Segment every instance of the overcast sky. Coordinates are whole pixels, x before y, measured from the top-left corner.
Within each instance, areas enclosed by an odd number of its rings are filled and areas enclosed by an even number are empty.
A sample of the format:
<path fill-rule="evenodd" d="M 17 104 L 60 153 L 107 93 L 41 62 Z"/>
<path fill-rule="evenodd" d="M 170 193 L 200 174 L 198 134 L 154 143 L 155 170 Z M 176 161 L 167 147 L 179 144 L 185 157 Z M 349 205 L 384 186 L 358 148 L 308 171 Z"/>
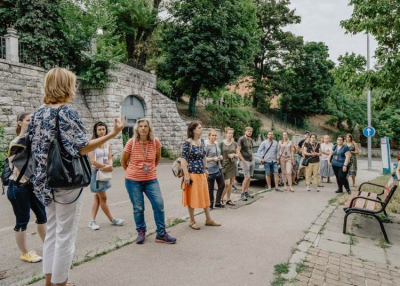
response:
<path fill-rule="evenodd" d="M 289 30 L 299 36 L 303 36 L 305 41 L 323 41 L 329 48 L 330 56 L 331 60 L 337 62 L 337 58 L 347 52 L 353 52 L 366 56 L 367 54 L 367 36 L 364 34 L 353 35 L 345 34 L 345 30 L 340 27 L 340 21 L 349 19 L 353 10 L 352 6 L 348 6 L 348 0 L 291 0 L 291 8 L 296 10 L 297 14 L 302 18 L 301 24 L 289 26 Z M 372 62 L 375 62 L 372 57 L 377 43 L 371 38 L 371 56 Z"/>

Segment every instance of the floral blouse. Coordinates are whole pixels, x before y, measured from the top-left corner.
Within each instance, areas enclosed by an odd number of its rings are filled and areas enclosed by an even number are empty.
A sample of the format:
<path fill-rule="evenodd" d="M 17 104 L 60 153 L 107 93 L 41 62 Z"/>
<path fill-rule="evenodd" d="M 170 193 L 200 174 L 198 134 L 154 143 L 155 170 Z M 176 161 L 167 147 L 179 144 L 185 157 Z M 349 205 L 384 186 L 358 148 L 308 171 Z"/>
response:
<path fill-rule="evenodd" d="M 50 204 L 52 200 L 49 194 L 51 190 L 47 184 L 47 177 L 46 173 L 47 161 L 47 157 L 51 142 L 54 138 L 56 125 L 55 119 L 58 109 L 44 106 L 41 106 L 32 116 L 28 131 L 32 141 L 32 154 L 34 161 L 34 177 L 33 181 L 34 187 L 34 192 L 38 199 L 46 206 Z M 86 136 L 86 132 L 82 122 L 77 112 L 73 109 L 66 105 L 60 106 L 59 119 L 60 136 L 63 146 L 67 152 L 73 156 L 76 156 L 83 147 L 87 145 L 89 141 Z"/>
<path fill-rule="evenodd" d="M 206 153 L 204 140 L 201 140 L 201 147 L 195 146 L 197 145 L 192 145 L 192 148 L 190 152 L 190 147 L 191 143 L 189 141 L 185 141 L 182 146 L 182 152 L 181 157 L 185 159 L 188 163 L 188 169 L 189 173 L 200 174 L 201 174 L 205 173 L 204 162 L 205 155 Z"/>

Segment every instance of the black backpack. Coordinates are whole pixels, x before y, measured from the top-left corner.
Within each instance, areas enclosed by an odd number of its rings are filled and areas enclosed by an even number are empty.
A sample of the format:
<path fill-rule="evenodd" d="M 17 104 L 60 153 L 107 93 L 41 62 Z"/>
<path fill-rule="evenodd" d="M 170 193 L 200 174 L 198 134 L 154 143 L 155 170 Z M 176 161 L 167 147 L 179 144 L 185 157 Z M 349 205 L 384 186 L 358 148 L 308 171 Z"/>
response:
<path fill-rule="evenodd" d="M 10 167 L 8 158 L 6 158 L 5 162 L 4 160 L 2 175 L 1 173 L 2 191 L 3 189 L 2 195 L 6 194 L 5 193 L 5 187 L 8 186 L 10 175 L 11 177 L 12 171 Z"/>
<path fill-rule="evenodd" d="M 8 155 L 9 157 L 15 155 L 12 160 L 13 166 L 18 168 L 21 172 L 15 182 L 18 186 L 21 179 L 24 176 L 30 179 L 24 184 L 30 183 L 33 176 L 33 161 L 31 155 L 31 141 L 28 133 L 26 133 L 24 137 L 21 138 L 11 146 Z M 9 179 L 13 171 L 10 167 L 9 163 L 10 163 L 8 158 L 4 161 L 3 171 L 1 177 L 3 192 L 4 195 L 4 190 L 7 185 L 8 187 Z"/>

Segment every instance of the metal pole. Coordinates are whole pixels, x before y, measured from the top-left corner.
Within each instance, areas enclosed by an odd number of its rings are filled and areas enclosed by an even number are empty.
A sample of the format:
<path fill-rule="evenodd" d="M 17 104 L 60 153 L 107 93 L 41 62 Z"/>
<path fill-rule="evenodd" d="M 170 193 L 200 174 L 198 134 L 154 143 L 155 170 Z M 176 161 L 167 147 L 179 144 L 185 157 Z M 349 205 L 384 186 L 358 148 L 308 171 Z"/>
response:
<path fill-rule="evenodd" d="M 368 126 L 371 126 L 372 122 L 371 124 L 371 92 L 370 88 L 368 88 L 367 93 L 367 112 L 368 122 Z M 372 137 L 368 137 L 368 170 L 372 170 Z M 367 71 L 371 70 L 370 69 L 370 47 L 369 34 L 367 34 Z"/>

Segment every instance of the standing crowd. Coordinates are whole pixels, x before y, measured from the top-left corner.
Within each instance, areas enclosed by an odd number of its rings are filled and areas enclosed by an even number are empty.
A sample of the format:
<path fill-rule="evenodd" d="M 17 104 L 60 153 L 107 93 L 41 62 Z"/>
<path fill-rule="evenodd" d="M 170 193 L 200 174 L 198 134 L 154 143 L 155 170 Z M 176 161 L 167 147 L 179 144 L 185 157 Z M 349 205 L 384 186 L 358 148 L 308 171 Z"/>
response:
<path fill-rule="evenodd" d="M 79 219 L 83 203 L 82 186 L 65 189 L 52 189 L 49 185 L 50 175 L 47 170 L 48 163 L 55 159 L 47 155 L 57 139 L 63 151 L 74 158 L 88 158 L 91 166 L 90 180 L 87 184 L 93 194 L 93 204 L 88 226 L 93 230 L 101 229 L 96 219 L 100 207 L 113 226 L 123 226 L 125 221 L 113 216 L 108 205 L 106 191 L 111 188 L 113 161 L 111 139 L 118 135 L 125 126 L 125 117 L 120 122 L 116 118 L 111 132 L 105 122 L 98 122 L 94 125 L 92 139 L 88 140 L 84 126 L 77 112 L 67 104 L 76 96 L 76 76 L 71 72 L 60 67 L 49 71 L 45 79 L 45 93 L 42 106 L 33 114 L 20 114 L 17 119 L 16 137 L 10 144 L 8 160 L 10 172 L 7 194 L 15 215 L 16 223 L 14 229 L 16 243 L 21 252 L 21 260 L 28 262 L 38 262 L 42 260 L 46 286 L 55 285 L 75 285 L 67 281 L 74 252 Z M 307 191 L 311 191 L 311 184 L 318 193 L 325 180 L 329 183 L 332 176 L 336 177 L 338 188 L 337 193 L 350 192 L 349 177 L 354 187 L 357 170 L 357 157 L 358 149 L 350 133 L 345 138 L 339 135 L 335 147 L 326 134 L 319 143 L 315 134 L 305 133 L 304 138 L 297 145 L 292 142 L 287 132 L 283 132 L 281 141 L 275 141 L 273 132 L 268 132 L 267 138 L 258 148 L 252 138 L 252 127 L 244 129 L 244 135 L 234 142 L 235 130 L 229 127 L 225 129 L 225 138 L 218 143 L 217 132 L 210 129 L 207 141 L 201 139 L 203 130 L 201 122 L 192 120 L 187 129 L 187 138 L 182 145 L 182 152 L 179 161 L 182 171 L 182 205 L 188 208 L 190 228 L 196 230 L 201 228 L 195 219 L 195 209 L 204 209 L 206 226 L 220 227 L 221 223 L 214 221 L 211 215 L 211 209 L 235 205 L 231 197 L 233 185 L 239 171 L 243 176 L 241 199 L 245 201 L 252 197 L 249 187 L 255 168 L 256 156 L 259 160 L 259 168 L 264 170 L 268 189 L 280 191 L 279 182 L 283 182 L 283 191 L 294 191 L 300 179 L 305 176 Z M 145 205 L 144 196 L 150 201 L 157 229 L 155 241 L 159 243 L 174 244 L 177 240 L 168 234 L 165 223 L 164 201 L 157 177 L 157 167 L 161 158 L 161 142 L 155 135 L 151 120 L 144 118 L 136 122 L 133 135 L 125 145 L 120 162 L 125 172 L 125 187 L 131 203 L 137 233 L 136 244 L 144 244 L 146 237 Z M 43 242 L 43 257 L 28 249 L 26 231 L 30 218 L 30 209 L 35 213 L 38 233 Z M 26 164 L 20 158 L 21 150 L 27 154 Z M 215 195 L 214 188 L 216 184 L 217 190 Z"/>

